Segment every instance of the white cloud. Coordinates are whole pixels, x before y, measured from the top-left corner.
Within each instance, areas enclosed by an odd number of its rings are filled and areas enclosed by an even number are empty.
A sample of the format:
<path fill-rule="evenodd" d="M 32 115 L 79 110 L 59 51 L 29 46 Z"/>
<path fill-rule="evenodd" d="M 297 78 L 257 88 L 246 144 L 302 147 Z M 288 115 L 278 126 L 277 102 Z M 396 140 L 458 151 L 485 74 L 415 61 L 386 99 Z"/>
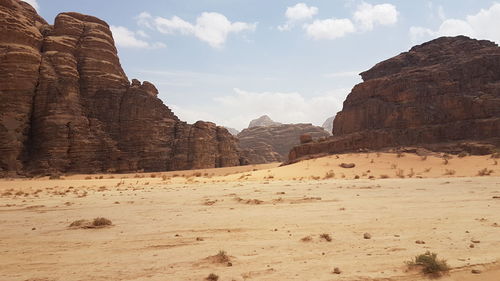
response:
<path fill-rule="evenodd" d="M 29 4 L 37 11 L 39 11 L 39 6 L 37 0 L 22 0 L 25 2 Z"/>
<path fill-rule="evenodd" d="M 394 5 L 385 3 L 386 4 L 373 5 L 364 2 L 360 4 L 354 14 L 354 19 L 360 26 L 362 30 L 373 30 L 375 24 L 384 25 L 391 25 L 396 23 L 398 19 L 398 13 L 397 9 Z"/>
<path fill-rule="evenodd" d="M 299 3 L 292 7 L 288 7 L 285 14 L 288 20 L 296 21 L 310 19 L 315 15 L 318 13 L 318 8 L 313 6 L 309 7 L 304 3 Z"/>
<path fill-rule="evenodd" d="M 185 120 L 192 123 L 198 120 L 209 120 L 223 126 L 231 127 L 240 130 L 246 128 L 251 120 L 265 114 L 270 116 L 274 121 L 285 123 L 311 123 L 319 126 L 329 117 L 335 114 L 340 110 L 345 96 L 349 93 L 349 89 L 340 89 L 329 92 L 317 97 L 307 98 L 296 92 L 287 93 L 279 92 L 255 92 L 247 91 L 235 88 L 233 94 L 214 98 L 212 105 L 205 105 L 197 107 L 188 107 L 176 105 L 171 106 L 174 112 L 181 120 Z"/>
<path fill-rule="evenodd" d="M 500 22 L 500 3 L 495 3 L 487 9 L 481 9 L 477 14 L 469 15 L 464 19 L 444 19 L 437 30 L 421 27 L 411 27 L 409 31 L 411 39 L 414 43 L 436 37 L 443 36 L 449 36 L 464 35 L 480 39 L 485 39 L 495 41 L 496 43 L 500 43 L 500 34 L 499 30 Z M 444 12 L 441 13 L 444 17 Z"/>
<path fill-rule="evenodd" d="M 136 20 L 138 25 L 142 27 L 146 27 L 150 29 L 153 29 L 153 27 L 150 22 L 151 22 L 152 18 L 151 14 L 150 14 L 147 12 L 142 12 L 137 16 L 135 18 Z"/>
<path fill-rule="evenodd" d="M 115 42 L 118 47 L 127 48 L 147 48 L 151 49 L 164 48 L 167 46 L 165 44 L 160 42 L 150 43 L 140 39 L 136 36 L 144 36 L 143 32 L 134 32 L 130 30 L 125 27 L 119 26 L 110 26 L 111 31 L 112 31 Z"/>
<path fill-rule="evenodd" d="M 347 19 L 339 19 L 331 18 L 333 19 L 320 20 L 316 20 L 311 24 L 305 24 L 304 28 L 307 34 L 312 38 L 317 40 L 324 39 L 330 39 L 330 40 L 342 37 L 349 33 L 355 32 L 355 28 L 351 20 Z"/>
<path fill-rule="evenodd" d="M 197 18 L 195 25 L 177 16 L 174 16 L 170 19 L 159 17 L 153 19 L 151 15 L 145 12 L 143 12 L 137 17 L 139 26 L 154 27 L 160 32 L 164 34 L 173 34 L 192 35 L 205 42 L 215 48 L 219 48 L 223 46 L 226 41 L 229 34 L 233 33 L 237 33 L 248 30 L 253 31 L 256 29 L 257 23 L 231 22 L 222 14 L 213 12 L 204 12 Z"/>
<path fill-rule="evenodd" d="M 286 19 L 287 17 L 287 22 L 283 25 L 278 26 L 278 30 L 283 31 L 289 31 L 293 27 L 296 22 L 307 20 L 311 18 L 318 13 L 318 8 L 313 6 L 309 7 L 304 3 L 299 3 L 294 6 L 288 7 L 285 13 Z"/>

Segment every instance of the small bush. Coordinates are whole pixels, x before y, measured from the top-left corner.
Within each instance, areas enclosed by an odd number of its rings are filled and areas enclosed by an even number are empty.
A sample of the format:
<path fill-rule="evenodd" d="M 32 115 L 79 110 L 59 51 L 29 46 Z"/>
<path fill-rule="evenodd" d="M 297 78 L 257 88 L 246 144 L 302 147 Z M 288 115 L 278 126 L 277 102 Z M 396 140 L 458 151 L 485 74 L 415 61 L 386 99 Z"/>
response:
<path fill-rule="evenodd" d="M 438 260 L 437 257 L 437 253 L 425 252 L 427 253 L 416 256 L 414 260 L 411 260 L 405 263 L 410 267 L 421 267 L 424 274 L 440 275 L 444 272 L 448 272 L 450 268 L 444 259 Z"/>
<path fill-rule="evenodd" d="M 465 151 L 463 151 L 459 153 L 458 156 L 459 158 L 463 158 L 467 156 L 469 156 L 469 154 Z"/>
<path fill-rule="evenodd" d="M 230 261 L 230 259 L 226 252 L 222 250 L 220 250 L 217 255 L 214 256 L 216 261 L 219 263 L 226 263 Z"/>
<path fill-rule="evenodd" d="M 94 218 L 94 220 L 92 222 L 92 226 L 96 227 L 100 227 L 105 226 L 112 225 L 112 224 L 111 220 L 108 219 L 103 217 L 97 217 L 99 218 Z"/>
<path fill-rule="evenodd" d="M 386 179 L 390 177 L 389 176 L 385 174 L 384 174 L 380 175 L 381 180 L 382 179 Z"/>
<path fill-rule="evenodd" d="M 219 278 L 219 276 L 213 273 L 210 273 L 205 279 L 205 280 L 210 281 L 217 281 Z"/>
<path fill-rule="evenodd" d="M 300 241 L 304 242 L 308 242 L 312 241 L 312 237 L 310 236 L 306 236 L 300 239 L 302 240 Z"/>
<path fill-rule="evenodd" d="M 479 170 L 477 175 L 480 176 L 488 176 L 494 172 L 493 170 L 489 170 L 486 168 Z"/>
<path fill-rule="evenodd" d="M 457 172 L 455 170 L 451 169 L 446 169 L 444 175 L 453 175 Z"/>
<path fill-rule="evenodd" d="M 320 235 L 320 238 L 326 240 L 324 241 L 331 242 L 332 240 L 332 239 L 330 235 L 326 233 L 324 233 Z"/>

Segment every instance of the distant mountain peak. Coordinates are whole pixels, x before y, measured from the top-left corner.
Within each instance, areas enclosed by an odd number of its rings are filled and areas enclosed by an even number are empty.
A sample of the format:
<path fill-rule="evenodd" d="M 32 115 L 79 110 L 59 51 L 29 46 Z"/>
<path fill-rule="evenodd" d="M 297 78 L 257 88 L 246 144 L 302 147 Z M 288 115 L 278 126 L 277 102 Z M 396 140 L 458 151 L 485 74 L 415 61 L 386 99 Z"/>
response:
<path fill-rule="evenodd" d="M 268 115 L 264 115 L 260 117 L 251 121 L 249 124 L 248 128 L 257 127 L 265 127 L 282 125 L 282 123 L 276 122 L 271 119 Z"/>

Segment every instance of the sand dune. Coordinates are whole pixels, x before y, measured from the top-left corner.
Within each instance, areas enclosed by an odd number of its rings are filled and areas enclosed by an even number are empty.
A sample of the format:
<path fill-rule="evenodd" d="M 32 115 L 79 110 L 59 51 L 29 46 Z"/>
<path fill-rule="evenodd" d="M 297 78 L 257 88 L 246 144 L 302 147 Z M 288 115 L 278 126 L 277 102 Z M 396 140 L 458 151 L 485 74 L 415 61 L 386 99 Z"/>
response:
<path fill-rule="evenodd" d="M 281 167 L 277 164 L 206 170 L 118 175 L 73 175 L 53 180 L 47 178 L 0 180 L 0 218 L 2 229 L 0 233 L 0 280 L 203 280 L 211 273 L 218 275 L 220 280 L 429 280 L 417 271 L 408 270 L 404 262 L 429 250 L 446 259 L 452 270 L 439 280 L 500 280 L 500 238 L 500 166 L 489 156 L 454 157 L 446 162 L 443 158 L 430 156 L 425 159 L 412 154 L 369 153 L 332 156 Z M 69 228 L 71 222 L 82 219 L 90 220 L 96 217 L 105 217 L 114 222 L 112 226 L 100 228 Z M 216 255 L 225 250 L 229 259 L 221 262 Z M 355 167 L 349 169 L 338 167 L 342 163 L 355 163 Z M 478 176 L 478 172 L 485 169 L 490 176 Z M 331 238 L 330 243 L 321 237 L 327 233 Z M 341 270 L 340 274 L 331 273 L 336 266 Z M 472 269 L 480 270 L 481 274 L 471 274 Z M 364 239 L 364 233 L 369 233 L 372 239 Z M 416 244 L 417 239 L 426 244 Z"/>

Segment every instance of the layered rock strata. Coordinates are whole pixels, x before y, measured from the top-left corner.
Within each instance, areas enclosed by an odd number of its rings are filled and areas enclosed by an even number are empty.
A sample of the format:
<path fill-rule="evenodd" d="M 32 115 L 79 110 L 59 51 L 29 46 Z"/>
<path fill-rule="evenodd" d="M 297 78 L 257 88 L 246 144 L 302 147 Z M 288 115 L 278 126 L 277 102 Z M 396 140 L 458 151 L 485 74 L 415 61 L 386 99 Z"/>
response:
<path fill-rule="evenodd" d="M 209 122 L 198 122 L 193 125 L 180 121 L 168 107 L 157 97 L 158 91 L 152 83 L 133 80 L 131 84 L 121 67 L 110 28 L 104 21 L 93 17 L 76 13 L 62 13 L 57 16 L 53 25 L 47 24 L 30 5 L 17 0 L 0 0 L 0 173 L 28 173 L 131 171 L 143 170 L 154 171 L 221 167 L 239 165 L 240 159 L 237 149 L 237 140 L 223 128 Z"/>
<path fill-rule="evenodd" d="M 325 141 L 300 145 L 290 151 L 289 158 L 292 162 L 312 155 L 337 153 L 362 149 L 379 149 L 383 148 L 414 145 L 438 148 L 453 144 L 459 147 L 461 143 L 479 142 L 498 146 L 500 135 L 500 49 L 494 42 L 474 40 L 463 36 L 456 37 L 443 37 L 412 48 L 411 50 L 376 65 L 371 69 L 361 74 L 364 82 L 355 86 L 344 102 L 343 110 L 337 114 L 333 123 L 333 136 Z"/>

